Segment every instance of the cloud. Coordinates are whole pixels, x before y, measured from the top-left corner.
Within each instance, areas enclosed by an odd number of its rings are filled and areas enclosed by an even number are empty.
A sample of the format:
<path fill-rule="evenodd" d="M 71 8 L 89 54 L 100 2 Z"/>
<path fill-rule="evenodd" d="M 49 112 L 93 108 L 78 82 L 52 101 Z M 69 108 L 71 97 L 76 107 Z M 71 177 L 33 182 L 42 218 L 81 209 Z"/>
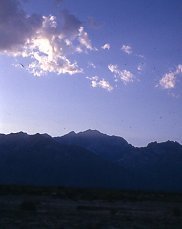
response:
<path fill-rule="evenodd" d="M 123 45 L 121 48 L 122 51 L 127 54 L 132 54 L 133 50 L 132 52 L 132 47 L 128 45 Z"/>
<path fill-rule="evenodd" d="M 180 64 L 179 64 L 176 69 L 175 75 L 176 74 L 177 75 L 181 73 L 182 73 L 182 65 Z"/>
<path fill-rule="evenodd" d="M 140 73 L 143 69 L 143 64 L 139 64 L 137 67 L 137 69 Z"/>
<path fill-rule="evenodd" d="M 29 66 L 29 70 L 33 75 L 38 76 L 45 75 L 43 74 L 49 73 L 64 74 L 68 74 L 72 75 L 83 71 L 78 65 L 76 61 L 72 62 L 68 59 L 67 55 L 74 51 L 73 43 L 76 38 L 75 37 L 76 32 L 75 27 L 77 26 L 72 26 L 72 30 L 64 30 L 64 24 L 63 26 L 63 30 L 59 30 L 57 26 L 57 22 L 56 17 L 52 16 L 43 16 L 43 22 L 41 27 L 34 37 L 30 40 L 28 40 L 24 46 L 24 52 L 22 52 L 24 56 L 31 57 L 33 60 Z"/>
<path fill-rule="evenodd" d="M 87 77 L 87 80 L 88 78 L 91 82 L 91 87 L 95 88 L 98 87 L 106 90 L 110 92 L 111 91 L 113 90 L 113 86 L 107 81 L 104 79 L 100 80 L 98 76 L 94 76 L 92 77 Z"/>
<path fill-rule="evenodd" d="M 94 29 L 98 29 L 102 27 L 102 23 L 101 23 L 97 21 L 92 17 L 88 17 L 88 23 L 87 21 L 88 26 Z"/>
<path fill-rule="evenodd" d="M 178 75 L 182 73 L 182 65 L 178 65 L 176 68 L 176 70 L 172 72 L 167 73 L 163 76 L 159 82 L 159 84 L 162 88 L 167 89 L 171 89 L 175 88 L 176 84 L 176 80 Z"/>
<path fill-rule="evenodd" d="M 25 68 L 35 76 L 40 76 L 47 73 L 66 74 L 70 74 L 70 75 L 83 72 L 83 69 L 79 67 L 78 63 L 70 58 L 72 55 L 78 53 L 87 53 L 85 52 L 96 50 L 92 45 L 91 41 L 88 34 L 79 19 L 65 10 L 61 12 L 61 17 L 57 18 L 52 15 L 47 16 L 34 14 L 29 16 L 22 8 L 19 0 L 0 0 L 0 54 L 27 58 L 27 60 L 31 63 Z"/>
<path fill-rule="evenodd" d="M 170 89 L 175 87 L 176 82 L 176 78 L 175 74 L 171 72 L 172 73 L 167 73 L 164 75 L 160 81 L 160 86 L 165 89 Z"/>
<path fill-rule="evenodd" d="M 63 10 L 61 13 L 61 17 L 63 25 L 61 29 L 61 32 L 62 36 L 71 37 L 71 39 L 74 39 L 77 35 L 78 37 L 79 30 L 82 25 L 81 21 L 67 10 Z"/>
<path fill-rule="evenodd" d="M 118 66 L 116 65 L 114 65 L 110 64 L 109 66 L 108 64 L 108 68 L 113 74 L 114 72 L 114 75 L 116 79 L 116 82 L 118 78 L 122 81 L 123 81 L 124 84 L 126 84 L 133 81 L 133 77 L 134 77 L 132 73 L 130 71 L 123 69 L 125 70 L 120 70 Z"/>
<path fill-rule="evenodd" d="M 105 50 L 106 49 L 110 50 L 108 49 L 110 49 L 110 45 L 111 44 L 108 43 L 104 44 L 101 48 Z"/>
<path fill-rule="evenodd" d="M 94 68 L 92 69 L 96 69 L 96 65 L 92 62 L 90 62 L 89 61 L 88 66 Z"/>
<path fill-rule="evenodd" d="M 9 53 L 7 52 L 12 52 L 12 53 L 16 50 L 22 49 L 21 48 L 21 46 L 24 45 L 28 38 L 31 39 L 34 34 L 36 34 L 37 31 L 40 27 L 42 23 L 42 17 L 38 15 L 34 14 L 30 16 L 27 15 L 21 8 L 21 6 L 20 1 L 16 0 L 1 0 L 0 3 L 0 52 Z"/>
<path fill-rule="evenodd" d="M 95 50 L 97 49 L 93 47 L 91 43 L 91 41 L 88 36 L 88 33 L 84 31 L 84 27 L 81 26 L 79 29 L 78 39 L 80 43 L 81 46 L 89 50 Z"/>

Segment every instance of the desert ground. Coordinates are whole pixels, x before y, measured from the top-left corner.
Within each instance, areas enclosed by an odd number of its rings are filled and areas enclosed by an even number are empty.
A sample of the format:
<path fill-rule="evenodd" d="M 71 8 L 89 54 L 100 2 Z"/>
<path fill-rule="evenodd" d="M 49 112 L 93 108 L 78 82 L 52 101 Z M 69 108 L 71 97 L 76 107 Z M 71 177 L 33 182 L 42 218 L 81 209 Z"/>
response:
<path fill-rule="evenodd" d="M 96 190 L 65 188 L 35 187 L 25 186 L 0 186 L 0 228 L 5 229 L 24 228 L 28 229 L 51 228 L 55 229 L 60 228 L 69 229 L 73 228 L 86 229 L 102 228 L 115 229 L 119 228 L 136 229 L 153 228 L 151 229 L 163 228 L 167 229 L 182 228 L 182 194 L 172 193 L 133 192 L 125 191 L 103 190 Z"/>

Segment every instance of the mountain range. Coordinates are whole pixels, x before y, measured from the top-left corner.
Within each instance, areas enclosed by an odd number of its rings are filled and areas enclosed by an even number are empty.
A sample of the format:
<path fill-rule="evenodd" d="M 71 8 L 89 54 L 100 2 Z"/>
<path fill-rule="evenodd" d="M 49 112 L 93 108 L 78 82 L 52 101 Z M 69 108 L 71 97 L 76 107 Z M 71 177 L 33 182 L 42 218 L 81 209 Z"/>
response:
<path fill-rule="evenodd" d="M 0 134 L 0 184 L 42 185 L 50 186 L 49 185 L 78 187 L 95 188 L 108 188 L 134 190 L 165 191 L 182 191 L 182 146 L 177 142 L 169 141 L 161 143 L 154 142 L 150 143 L 145 147 L 135 147 L 128 143 L 124 138 L 116 136 L 111 136 L 101 133 L 96 130 L 88 130 L 80 133 L 71 132 L 61 137 L 52 137 L 46 134 L 41 134 L 29 135 L 23 132 L 7 134 Z"/>

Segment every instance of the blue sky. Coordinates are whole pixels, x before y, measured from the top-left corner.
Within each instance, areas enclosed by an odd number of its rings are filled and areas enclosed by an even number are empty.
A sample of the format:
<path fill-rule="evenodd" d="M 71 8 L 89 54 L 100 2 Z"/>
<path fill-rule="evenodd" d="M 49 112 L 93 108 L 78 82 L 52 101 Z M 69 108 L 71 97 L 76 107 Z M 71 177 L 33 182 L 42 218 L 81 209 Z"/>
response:
<path fill-rule="evenodd" d="M 32 134 L 39 132 L 57 136 L 63 135 L 73 130 L 77 132 L 89 129 L 96 129 L 107 134 L 122 136 L 129 142 L 136 146 L 142 146 L 152 141 L 158 141 L 175 140 L 182 143 L 182 50 L 182 22 L 181 18 L 182 12 L 182 3 L 177 0 L 170 1 L 146 0 L 102 0 L 96 1 L 74 0 L 0 0 L 0 7 L 0 133 L 6 133 L 22 131 Z"/>

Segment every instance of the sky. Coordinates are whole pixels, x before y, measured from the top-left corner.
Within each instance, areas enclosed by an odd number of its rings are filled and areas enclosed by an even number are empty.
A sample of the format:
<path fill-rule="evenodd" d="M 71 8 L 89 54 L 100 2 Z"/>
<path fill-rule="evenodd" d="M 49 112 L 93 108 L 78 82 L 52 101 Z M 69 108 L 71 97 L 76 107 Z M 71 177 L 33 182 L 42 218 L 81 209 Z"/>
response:
<path fill-rule="evenodd" d="M 53 136 L 61 136 L 71 131 L 79 132 L 89 129 L 96 129 L 106 134 L 121 136 L 135 146 L 144 146 L 153 141 L 160 142 L 170 140 L 182 142 L 182 28 L 182 2 L 178 0 L 94 0 L 90 1 L 79 0 L 0 0 L 0 132 L 5 134 L 22 131 L 30 134 L 41 133 L 47 133 Z"/>

